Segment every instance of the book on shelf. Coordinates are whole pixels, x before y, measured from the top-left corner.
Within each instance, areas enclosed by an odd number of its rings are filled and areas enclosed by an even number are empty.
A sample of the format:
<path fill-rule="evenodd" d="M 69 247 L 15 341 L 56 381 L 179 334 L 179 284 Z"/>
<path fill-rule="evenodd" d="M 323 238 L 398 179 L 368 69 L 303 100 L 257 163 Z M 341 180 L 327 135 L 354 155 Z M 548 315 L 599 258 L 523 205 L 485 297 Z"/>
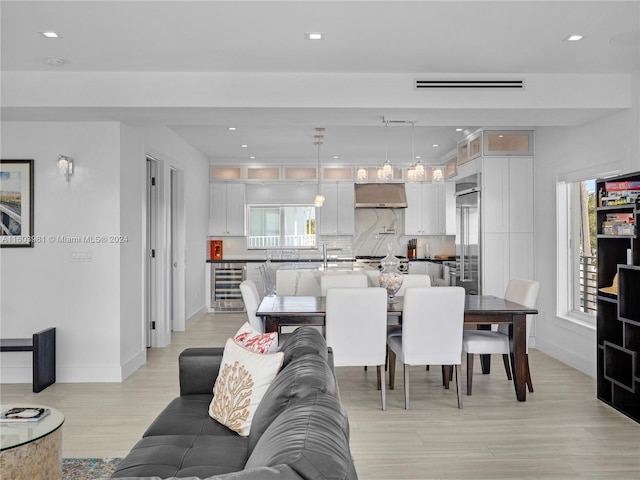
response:
<path fill-rule="evenodd" d="M 51 409 L 39 407 L 14 407 L 3 411 L 0 414 L 0 422 L 10 423 L 11 422 L 36 422 L 48 415 Z"/>

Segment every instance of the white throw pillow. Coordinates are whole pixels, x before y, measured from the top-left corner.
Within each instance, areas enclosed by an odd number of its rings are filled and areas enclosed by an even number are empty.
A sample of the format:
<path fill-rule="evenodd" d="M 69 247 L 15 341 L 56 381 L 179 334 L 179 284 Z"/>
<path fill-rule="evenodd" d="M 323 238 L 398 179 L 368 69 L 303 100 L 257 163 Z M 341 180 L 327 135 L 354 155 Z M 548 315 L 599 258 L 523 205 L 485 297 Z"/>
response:
<path fill-rule="evenodd" d="M 232 339 L 228 339 L 226 343 L 219 373 L 214 386 L 215 395 L 209 406 L 209 413 L 211 417 L 220 423 L 237 432 L 241 436 L 248 436 L 254 414 L 267 389 L 275 378 L 283 362 L 284 353 L 280 352 L 268 354 L 257 353 L 238 344 Z"/>
<path fill-rule="evenodd" d="M 248 322 L 245 322 L 233 337 L 233 340 L 249 349 L 259 353 L 271 353 L 277 351 L 278 345 L 278 335 L 276 332 L 262 333 L 253 328 Z"/>

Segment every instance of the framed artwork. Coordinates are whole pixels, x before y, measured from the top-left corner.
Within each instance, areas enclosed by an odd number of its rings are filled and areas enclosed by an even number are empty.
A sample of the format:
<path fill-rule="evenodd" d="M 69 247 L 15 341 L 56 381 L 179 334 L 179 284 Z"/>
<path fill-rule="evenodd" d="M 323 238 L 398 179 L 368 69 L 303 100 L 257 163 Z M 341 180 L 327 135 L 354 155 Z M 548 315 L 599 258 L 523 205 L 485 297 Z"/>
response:
<path fill-rule="evenodd" d="M 0 161 L 0 247 L 34 247 L 34 203 L 33 199 L 34 191 L 34 181 L 33 160 L 1 160 Z"/>

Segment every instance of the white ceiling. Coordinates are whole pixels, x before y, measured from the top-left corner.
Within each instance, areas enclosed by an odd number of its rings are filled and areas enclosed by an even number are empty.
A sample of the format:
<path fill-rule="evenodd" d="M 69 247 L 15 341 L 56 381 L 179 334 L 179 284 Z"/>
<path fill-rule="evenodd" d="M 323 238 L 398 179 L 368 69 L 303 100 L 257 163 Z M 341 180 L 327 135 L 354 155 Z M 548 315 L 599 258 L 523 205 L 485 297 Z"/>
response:
<path fill-rule="evenodd" d="M 627 74 L 640 69 L 640 1 L 281 1 L 52 1 L 1 1 L 1 64 L 3 72 L 159 72 L 213 72 L 346 74 L 477 75 L 582 74 Z M 387 128 L 389 156 L 410 160 L 412 147 L 428 163 L 438 162 L 464 134 L 453 131 L 458 126 L 471 130 L 481 126 L 532 127 L 543 125 L 579 125 L 612 112 L 606 109 L 472 110 L 341 108 L 232 108 L 97 108 L 83 109 L 3 109 L 3 120 L 119 120 L 137 124 L 158 123 L 167 125 L 214 162 L 249 162 L 248 154 L 256 155 L 258 163 L 308 161 L 313 158 L 313 126 L 326 127 L 323 159 L 336 155 L 346 162 L 384 157 L 385 141 L 383 116 L 415 121 L 413 144 L 409 126 Z M 65 59 L 64 66 L 47 66 L 43 60 L 51 55 Z M 304 32 L 324 32 L 324 41 L 306 41 Z M 37 33 L 48 30 L 58 31 L 62 38 L 50 40 Z M 581 42 L 567 42 L 562 39 L 575 32 L 586 36 Z M 251 145 L 246 150 L 239 147 L 242 142 Z M 238 128 L 234 133 L 226 129 L 232 125 Z"/>

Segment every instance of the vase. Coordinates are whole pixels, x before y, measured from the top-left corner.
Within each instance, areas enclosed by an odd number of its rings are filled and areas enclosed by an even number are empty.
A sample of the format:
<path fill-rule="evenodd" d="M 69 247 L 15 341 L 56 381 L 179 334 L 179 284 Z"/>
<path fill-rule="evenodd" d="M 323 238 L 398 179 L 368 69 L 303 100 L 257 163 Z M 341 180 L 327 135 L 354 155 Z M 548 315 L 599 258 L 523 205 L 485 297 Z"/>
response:
<path fill-rule="evenodd" d="M 403 275 L 399 270 L 400 261 L 393 253 L 392 244 L 388 243 L 388 254 L 380 261 L 382 269 L 378 277 L 379 285 L 387 290 L 388 298 L 390 303 L 394 302 L 394 297 L 401 287 L 403 280 Z"/>

